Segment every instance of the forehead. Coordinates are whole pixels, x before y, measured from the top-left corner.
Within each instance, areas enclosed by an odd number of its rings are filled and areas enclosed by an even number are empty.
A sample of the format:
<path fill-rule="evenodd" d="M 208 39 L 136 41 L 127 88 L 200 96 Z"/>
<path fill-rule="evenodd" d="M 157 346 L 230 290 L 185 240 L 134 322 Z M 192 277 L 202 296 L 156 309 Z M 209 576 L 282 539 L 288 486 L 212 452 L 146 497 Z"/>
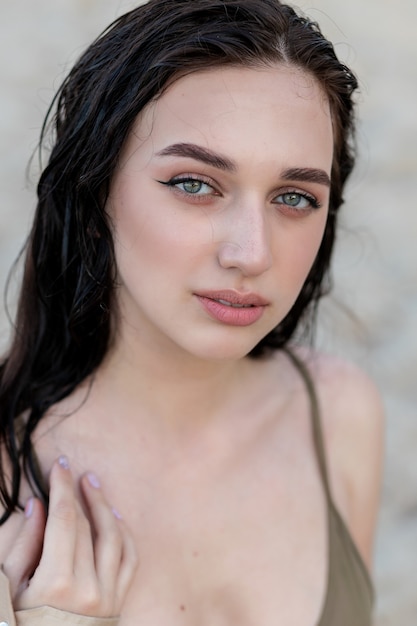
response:
<path fill-rule="evenodd" d="M 331 117 L 328 101 L 320 87 L 312 76 L 296 68 L 279 65 L 263 68 L 225 67 L 196 72 L 178 79 L 155 101 L 148 105 L 135 124 L 133 143 L 149 149 L 154 153 L 170 144 L 187 141 L 203 145 L 230 155 L 238 160 L 251 151 L 254 157 L 272 158 L 286 150 L 288 159 L 298 159 L 300 151 L 304 152 L 303 165 L 318 166 L 317 160 L 330 172 L 333 149 L 333 137 Z"/>

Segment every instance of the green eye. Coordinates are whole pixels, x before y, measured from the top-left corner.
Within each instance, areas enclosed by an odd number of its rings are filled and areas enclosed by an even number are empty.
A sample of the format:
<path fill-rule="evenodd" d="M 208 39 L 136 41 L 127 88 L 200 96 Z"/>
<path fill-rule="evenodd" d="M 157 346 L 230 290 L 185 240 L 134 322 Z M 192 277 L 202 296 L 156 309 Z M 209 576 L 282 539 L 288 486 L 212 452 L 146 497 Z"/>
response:
<path fill-rule="evenodd" d="M 179 178 L 178 177 L 166 182 L 158 181 L 168 186 L 176 189 L 186 195 L 205 196 L 212 195 L 216 195 L 216 192 L 212 185 L 207 182 L 196 178 L 186 177 Z"/>
<path fill-rule="evenodd" d="M 158 181 L 158 182 L 171 188 L 185 197 L 185 199 L 193 197 L 196 199 L 203 201 L 205 199 L 209 200 L 209 196 L 216 196 L 221 195 L 211 183 L 211 181 L 197 178 L 192 175 L 175 176 L 168 181 Z"/>
<path fill-rule="evenodd" d="M 307 208 L 310 204 L 308 200 L 305 197 L 298 193 L 291 192 L 291 193 L 282 194 L 279 198 L 282 198 L 282 203 L 292 207 L 302 209 Z"/>
<path fill-rule="evenodd" d="M 302 211 L 306 211 L 310 209 L 316 209 L 320 208 L 320 204 L 315 197 L 310 195 L 310 194 L 293 191 L 289 191 L 281 194 L 274 199 L 274 203 L 288 207 L 295 210 Z"/>
<path fill-rule="evenodd" d="M 182 190 L 188 193 L 193 194 L 197 194 L 202 191 L 203 187 L 207 187 L 208 188 L 209 186 L 202 182 L 197 180 L 195 180 L 189 179 L 191 180 L 184 181 L 180 183 L 177 183 L 177 186 L 182 186 Z"/>

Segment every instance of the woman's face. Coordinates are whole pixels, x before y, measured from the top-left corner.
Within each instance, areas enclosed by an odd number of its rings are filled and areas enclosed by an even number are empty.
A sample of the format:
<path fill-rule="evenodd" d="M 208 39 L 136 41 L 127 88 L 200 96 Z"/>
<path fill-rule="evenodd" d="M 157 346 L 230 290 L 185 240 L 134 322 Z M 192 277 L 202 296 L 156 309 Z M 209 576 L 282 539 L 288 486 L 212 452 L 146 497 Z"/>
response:
<path fill-rule="evenodd" d="M 137 342 L 154 350 L 181 350 L 203 359 L 232 359 L 244 356 L 286 316 L 296 299 L 309 272 L 321 242 L 327 218 L 333 145 L 332 123 L 327 100 L 313 79 L 295 68 L 277 66 L 263 69 L 225 67 L 192 74 L 179 79 L 155 102 L 148 106 L 138 120 L 125 146 L 113 181 L 107 208 L 113 227 L 119 286 L 116 293 L 119 310 L 117 337 L 131 346 Z"/>

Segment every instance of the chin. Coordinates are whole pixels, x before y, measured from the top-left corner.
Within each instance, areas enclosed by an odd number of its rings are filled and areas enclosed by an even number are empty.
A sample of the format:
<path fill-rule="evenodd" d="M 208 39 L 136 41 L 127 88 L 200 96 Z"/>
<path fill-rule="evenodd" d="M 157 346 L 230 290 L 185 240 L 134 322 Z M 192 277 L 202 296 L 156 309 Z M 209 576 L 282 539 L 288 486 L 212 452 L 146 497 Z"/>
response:
<path fill-rule="evenodd" d="M 230 338 L 202 342 L 198 347 L 195 343 L 192 349 L 188 350 L 197 358 L 208 361 L 230 361 L 242 359 L 248 355 L 263 337 L 251 342 L 242 340 L 238 341 Z"/>

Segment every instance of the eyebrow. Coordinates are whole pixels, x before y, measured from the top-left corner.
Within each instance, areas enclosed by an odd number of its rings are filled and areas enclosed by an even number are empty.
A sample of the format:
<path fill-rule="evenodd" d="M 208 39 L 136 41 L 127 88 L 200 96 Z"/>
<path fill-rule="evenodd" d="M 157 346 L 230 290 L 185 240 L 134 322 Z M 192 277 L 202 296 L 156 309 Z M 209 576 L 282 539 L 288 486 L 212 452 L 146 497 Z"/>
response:
<path fill-rule="evenodd" d="M 329 175 L 325 171 L 321 169 L 311 168 L 288 168 L 282 173 L 282 177 L 287 180 L 291 180 L 303 182 L 311 182 L 320 184 L 329 187 L 331 186 L 331 181 Z"/>
<path fill-rule="evenodd" d="M 174 156 L 193 159 L 201 162 L 221 170 L 233 172 L 237 172 L 237 166 L 234 161 L 207 148 L 189 143 L 177 143 L 169 146 L 156 153 L 156 156 Z M 330 187 L 331 183 L 329 175 L 323 169 L 309 168 L 287 168 L 281 175 L 283 179 L 304 182 L 311 182 Z"/>
<path fill-rule="evenodd" d="M 206 148 L 204 148 L 195 144 L 185 143 L 176 143 L 165 148 L 157 153 L 157 156 L 173 156 L 189 158 L 197 160 L 221 170 L 235 172 L 237 169 L 236 164 L 231 160 Z"/>

